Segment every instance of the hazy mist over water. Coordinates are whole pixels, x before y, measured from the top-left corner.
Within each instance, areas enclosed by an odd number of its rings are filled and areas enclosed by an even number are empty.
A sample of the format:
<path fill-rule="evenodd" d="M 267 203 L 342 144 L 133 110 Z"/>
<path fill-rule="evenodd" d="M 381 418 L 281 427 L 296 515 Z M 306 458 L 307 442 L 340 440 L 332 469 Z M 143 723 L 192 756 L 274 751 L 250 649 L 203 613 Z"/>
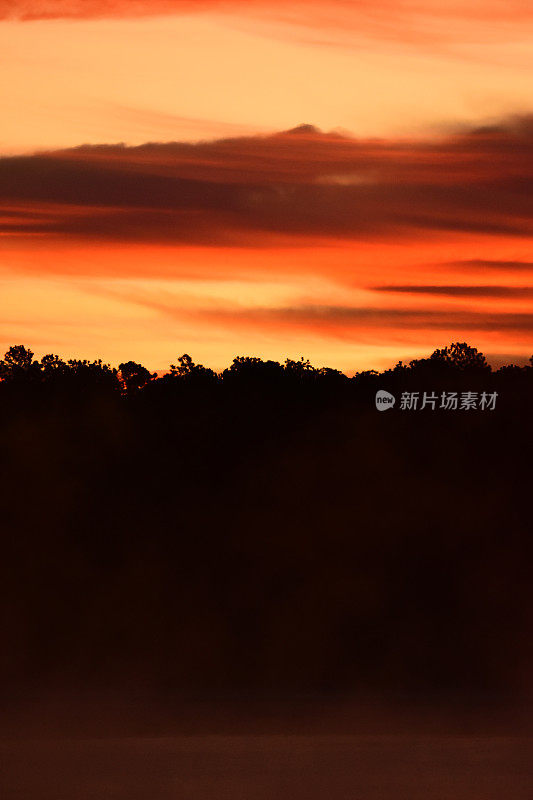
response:
<path fill-rule="evenodd" d="M 95 800 L 99 798 L 169 800 L 176 797 L 197 800 L 269 800 L 273 798 L 391 800 L 530 800 L 532 781 L 531 767 L 532 757 L 531 741 L 524 738 L 457 736 L 411 736 L 221 735 L 184 737 L 60 740 L 3 742 L 0 747 L 6 769 L 3 796 L 7 800 Z"/>
<path fill-rule="evenodd" d="M 317 698 L 291 701 L 210 701 L 159 706 L 132 697 L 130 703 L 95 696 L 83 699 L 52 697 L 45 702 L 28 699 L 27 712 L 5 717 L 0 746 L 2 797 L 6 800 L 209 800 L 307 800 L 503 800 L 531 800 L 533 781 L 533 744 L 529 709 L 474 705 L 467 711 L 459 711 L 456 703 L 424 704 L 394 710 L 379 701 Z"/>

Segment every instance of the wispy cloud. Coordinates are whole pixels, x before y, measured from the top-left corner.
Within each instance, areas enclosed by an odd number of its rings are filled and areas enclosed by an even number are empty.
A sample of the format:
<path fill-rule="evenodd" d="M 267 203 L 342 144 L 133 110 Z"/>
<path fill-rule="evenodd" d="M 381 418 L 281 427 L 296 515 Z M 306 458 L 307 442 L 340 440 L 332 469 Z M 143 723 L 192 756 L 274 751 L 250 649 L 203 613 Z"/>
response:
<path fill-rule="evenodd" d="M 317 334 L 323 337 L 356 340 L 370 331 L 390 333 L 391 329 L 397 333 L 423 330 L 451 332 L 491 332 L 497 330 L 529 337 L 533 331 L 533 313 L 500 311 L 483 312 L 467 309 L 457 311 L 428 307 L 424 308 L 309 304 L 268 307 L 252 307 L 226 302 L 204 304 L 200 303 L 184 303 L 182 298 L 167 292 L 150 292 L 117 287 L 98 291 L 103 294 L 150 310 L 168 318 L 179 320 L 189 319 L 220 326 L 229 326 L 234 329 L 288 331 Z"/>
<path fill-rule="evenodd" d="M 392 31 L 399 22 L 405 24 L 410 23 L 411 36 L 415 35 L 421 22 L 426 21 L 426 37 L 433 32 L 427 23 L 431 20 L 466 20 L 480 24 L 484 22 L 523 24 L 533 19 L 533 12 L 528 4 L 518 0 L 486 0 L 482 4 L 473 0 L 450 0 L 446 4 L 431 0 L 382 0 L 378 5 L 370 0 L 254 0 L 0 0 L 0 17 L 25 20 L 59 18 L 127 17 L 199 13 L 206 11 L 227 12 L 239 12 L 269 14 L 285 21 L 304 18 L 309 27 L 331 28 L 352 26 L 357 22 L 365 28 L 376 31 Z"/>
<path fill-rule="evenodd" d="M 351 48 L 367 44 L 383 43 L 388 49 L 398 47 L 430 53 L 452 53 L 461 59 L 484 59 L 483 48 L 510 43 L 521 43 L 533 34 L 533 8 L 522 0 L 470 0 L 441 2 L 432 0 L 358 0 L 0 0 L 0 19 L 29 22 L 41 20 L 123 19 L 166 15 L 175 16 L 191 14 L 225 16 L 237 27 L 252 25 L 264 35 L 280 39 L 288 39 L 314 46 L 321 45 Z M 503 58 L 501 52 L 492 55 L 492 59 Z"/>

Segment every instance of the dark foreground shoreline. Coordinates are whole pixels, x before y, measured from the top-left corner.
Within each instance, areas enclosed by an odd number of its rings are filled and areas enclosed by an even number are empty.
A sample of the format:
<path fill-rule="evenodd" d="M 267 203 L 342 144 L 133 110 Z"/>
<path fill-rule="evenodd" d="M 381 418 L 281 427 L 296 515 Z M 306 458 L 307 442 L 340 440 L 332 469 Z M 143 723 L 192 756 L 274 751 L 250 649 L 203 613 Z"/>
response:
<path fill-rule="evenodd" d="M 524 737 L 410 735 L 353 736 L 287 735 L 226 735 L 107 739 L 3 740 L 0 745 L 4 776 L 2 797 L 7 800 L 170 800 L 176 798 L 187 800 L 321 800 L 497 800 L 531 800 L 533 750 L 532 739 Z"/>

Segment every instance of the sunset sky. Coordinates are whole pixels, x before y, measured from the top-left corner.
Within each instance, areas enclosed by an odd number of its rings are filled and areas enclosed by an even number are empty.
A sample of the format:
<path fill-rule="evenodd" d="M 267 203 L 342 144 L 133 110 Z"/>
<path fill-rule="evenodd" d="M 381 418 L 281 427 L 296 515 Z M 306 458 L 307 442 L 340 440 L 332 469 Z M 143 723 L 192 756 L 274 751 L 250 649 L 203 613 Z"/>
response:
<path fill-rule="evenodd" d="M 211 0 L 0 0 L 1 105 L 0 150 L 0 350 L 24 342 L 39 356 L 52 352 L 68 357 L 102 358 L 114 364 L 131 359 L 161 370 L 185 351 L 207 366 L 223 368 L 238 354 L 281 360 L 301 357 L 346 371 L 389 366 L 461 339 L 482 349 L 493 363 L 524 361 L 533 353 L 533 5 L 527 0 L 327 0 Z"/>

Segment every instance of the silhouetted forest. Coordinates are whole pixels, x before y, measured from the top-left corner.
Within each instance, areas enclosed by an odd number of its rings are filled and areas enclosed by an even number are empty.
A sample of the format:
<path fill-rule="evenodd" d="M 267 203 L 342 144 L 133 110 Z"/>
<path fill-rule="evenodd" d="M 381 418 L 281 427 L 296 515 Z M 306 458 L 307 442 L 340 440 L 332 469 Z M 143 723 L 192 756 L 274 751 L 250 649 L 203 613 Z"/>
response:
<path fill-rule="evenodd" d="M 425 357 L 383 372 L 363 371 L 350 378 L 333 369 L 315 368 L 307 360 L 276 362 L 240 356 L 219 375 L 184 355 L 160 378 L 136 362 L 122 363 L 118 370 L 98 361 L 64 361 L 52 354 L 37 361 L 26 347 L 11 347 L 0 364 L 0 431 L 3 619 L 0 678 L 5 697 L 49 687 L 133 687 L 163 693 L 302 693 L 463 694 L 524 697 L 532 691 L 531 512 L 531 470 L 533 366 L 491 369 L 477 349 L 459 342 Z M 494 408 L 440 408 L 442 393 L 497 393 Z M 376 391 L 392 392 L 397 404 L 383 414 L 376 410 Z M 401 408 L 401 395 L 419 392 L 417 409 Z M 437 395 L 436 407 L 421 408 L 423 392 Z"/>

